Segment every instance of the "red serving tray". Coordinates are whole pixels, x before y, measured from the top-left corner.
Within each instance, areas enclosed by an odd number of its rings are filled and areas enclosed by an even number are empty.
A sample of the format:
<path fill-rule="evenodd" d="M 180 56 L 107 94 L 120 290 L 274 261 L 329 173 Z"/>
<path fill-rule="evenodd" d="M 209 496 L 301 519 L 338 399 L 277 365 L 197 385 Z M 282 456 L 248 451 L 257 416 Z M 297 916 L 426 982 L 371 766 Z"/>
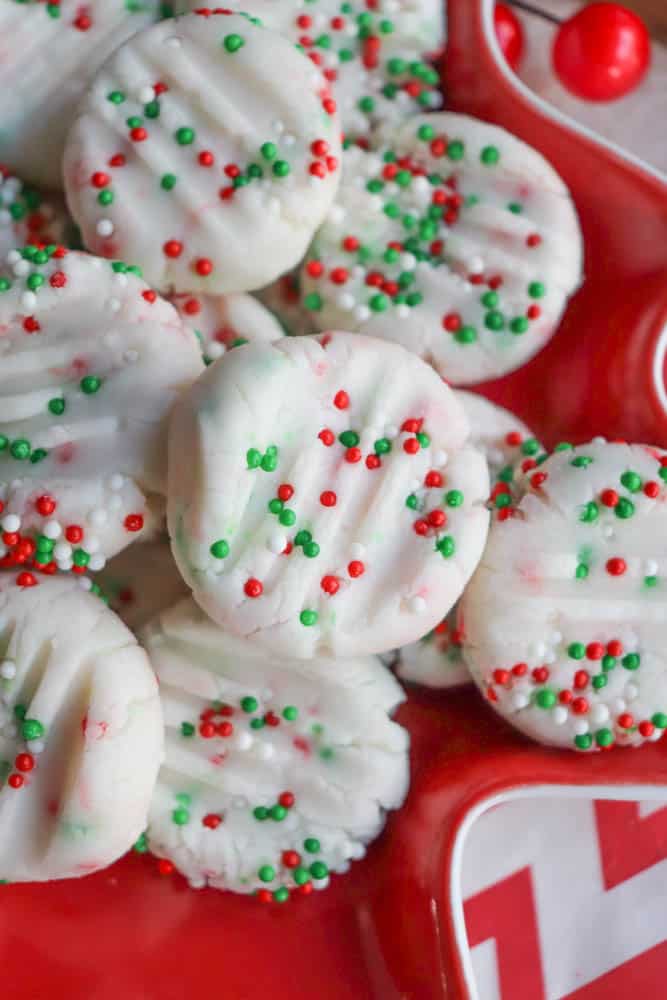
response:
<path fill-rule="evenodd" d="M 413 781 L 406 807 L 390 819 L 385 833 L 347 877 L 335 878 L 327 892 L 268 906 L 231 894 L 190 890 L 180 876 L 160 876 L 152 860 L 133 854 L 103 873 L 74 882 L 3 887 L 0 910 L 2 977 L 11 1000 L 66 997 L 70 1000 L 168 1000 L 191 998 L 306 1000 L 467 1000 L 473 995 L 458 886 L 460 837 L 465 817 L 499 795 L 520 788 L 589 786 L 591 797 L 643 798 L 667 793 L 667 743 L 588 756 L 544 749 L 526 742 L 491 713 L 471 688 L 438 694 L 413 691 L 397 717 L 410 731 Z M 540 355 L 517 373 L 479 388 L 491 398 L 515 410 L 548 444 L 560 439 L 583 440 L 597 433 L 667 445 L 665 362 L 667 311 L 667 179 L 543 105 L 505 66 L 492 30 L 493 0 L 448 0 L 449 44 L 443 70 L 449 106 L 505 126 L 542 151 L 558 169 L 573 192 L 584 230 L 588 280 L 571 304 L 556 336 Z M 624 1000 L 637 985 L 630 974 L 606 981 L 590 997 Z M 667 957 L 660 952 L 646 991 L 661 994 Z M 667 842 L 661 841 L 659 857 L 667 857 Z"/>

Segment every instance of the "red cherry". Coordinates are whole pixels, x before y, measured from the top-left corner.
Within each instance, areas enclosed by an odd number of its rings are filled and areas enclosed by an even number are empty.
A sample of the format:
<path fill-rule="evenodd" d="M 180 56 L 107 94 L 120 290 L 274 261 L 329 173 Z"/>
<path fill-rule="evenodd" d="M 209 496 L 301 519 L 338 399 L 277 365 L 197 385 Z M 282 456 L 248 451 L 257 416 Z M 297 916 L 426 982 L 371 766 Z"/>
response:
<path fill-rule="evenodd" d="M 516 72 L 523 53 L 524 37 L 521 23 L 510 7 L 503 3 L 496 3 L 494 11 L 494 24 L 497 40 L 508 64 L 512 70 Z"/>
<path fill-rule="evenodd" d="M 647 71 L 650 61 L 650 37 L 642 20 L 635 14 L 616 3 L 600 2 L 587 6 L 562 24 L 556 35 L 553 47 L 553 62 L 555 71 L 563 85 L 576 96 L 591 101 L 608 101 L 620 98 L 638 86 Z"/>

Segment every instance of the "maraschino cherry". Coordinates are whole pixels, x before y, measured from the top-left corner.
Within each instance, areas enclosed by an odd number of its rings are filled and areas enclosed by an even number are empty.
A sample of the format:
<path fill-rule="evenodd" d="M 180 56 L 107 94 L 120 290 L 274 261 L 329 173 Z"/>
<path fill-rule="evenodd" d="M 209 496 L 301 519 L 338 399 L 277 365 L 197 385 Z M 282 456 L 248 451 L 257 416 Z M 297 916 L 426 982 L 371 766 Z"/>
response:
<path fill-rule="evenodd" d="M 523 30 L 520 21 L 510 7 L 503 3 L 496 3 L 494 10 L 494 25 L 497 39 L 504 56 L 511 69 L 516 73 L 523 52 L 524 40 Z"/>
<path fill-rule="evenodd" d="M 553 62 L 555 71 L 563 85 L 574 95 L 590 101 L 608 101 L 620 98 L 638 86 L 650 65 L 650 37 L 644 24 L 639 17 L 619 4 L 607 2 L 600 2 L 589 5 L 561 24 L 553 43 Z"/>

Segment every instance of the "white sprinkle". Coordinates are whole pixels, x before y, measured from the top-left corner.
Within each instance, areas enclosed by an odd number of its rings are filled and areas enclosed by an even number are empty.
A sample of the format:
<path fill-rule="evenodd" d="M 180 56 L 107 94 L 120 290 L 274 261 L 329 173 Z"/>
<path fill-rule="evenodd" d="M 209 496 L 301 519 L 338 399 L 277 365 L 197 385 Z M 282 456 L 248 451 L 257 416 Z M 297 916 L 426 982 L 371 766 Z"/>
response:
<path fill-rule="evenodd" d="M 624 693 L 627 701 L 631 701 L 635 700 L 638 696 L 639 692 L 637 685 L 631 682 L 626 684 L 624 691 Z"/>
<path fill-rule="evenodd" d="M 512 710 L 518 711 L 526 707 L 529 703 L 529 699 L 527 695 L 520 691 L 516 691 L 511 696 L 510 702 Z"/>
<path fill-rule="evenodd" d="M 329 884 L 329 876 L 324 877 L 326 878 L 320 879 L 312 879 L 311 883 L 314 889 L 319 891 L 327 888 Z"/>
<path fill-rule="evenodd" d="M 268 760 L 274 757 L 275 753 L 274 747 L 272 743 L 264 743 L 259 745 L 258 751 L 258 755 L 260 759 L 264 760 Z"/>
<path fill-rule="evenodd" d="M 409 599 L 408 604 L 409 611 L 415 614 L 419 614 L 424 612 L 426 608 L 426 602 L 424 598 L 418 595 L 415 595 Z"/>
<path fill-rule="evenodd" d="M 96 231 L 99 236 L 104 237 L 108 237 L 112 235 L 114 231 L 114 226 L 112 221 L 108 219 L 100 219 L 96 225 Z"/>
<path fill-rule="evenodd" d="M 345 216 L 345 209 L 340 204 L 334 204 L 328 212 L 328 220 L 334 224 L 341 223 Z"/>
<path fill-rule="evenodd" d="M 403 253 L 400 260 L 400 266 L 403 271 L 409 271 L 414 269 L 417 262 L 416 258 L 413 254 L 409 253 Z"/>
<path fill-rule="evenodd" d="M 614 528 L 610 525 L 605 525 L 603 528 L 603 535 L 606 539 L 610 539 L 614 537 Z"/>
<path fill-rule="evenodd" d="M 273 123 L 273 128 L 275 132 L 279 135 L 283 133 L 285 126 L 281 120 L 275 120 Z"/>
<path fill-rule="evenodd" d="M 241 731 L 238 735 L 236 743 L 239 750 L 244 751 L 250 749 L 254 742 L 253 736 L 248 731 Z"/>
<path fill-rule="evenodd" d="M 370 309 L 366 306 L 360 305 L 354 310 L 354 314 L 357 321 L 361 323 L 365 322 L 369 319 L 371 314 Z"/>
<path fill-rule="evenodd" d="M 10 660 L 4 660 L 0 666 L 0 676 L 7 680 L 13 679 L 16 675 L 16 666 L 14 662 Z"/>
<path fill-rule="evenodd" d="M 661 738 L 663 734 L 664 730 L 660 728 L 656 727 L 648 738 L 650 741 L 655 742 Z"/>
<path fill-rule="evenodd" d="M 128 279 L 126 274 L 121 272 L 115 272 L 114 279 L 115 283 L 121 287 L 126 287 L 128 283 Z"/>
<path fill-rule="evenodd" d="M 484 270 L 484 262 L 482 258 L 478 256 L 474 256 L 469 259 L 466 263 L 466 265 L 468 272 L 473 274 L 482 273 Z"/>
<path fill-rule="evenodd" d="M 269 537 L 267 541 L 267 548 L 273 553 L 277 555 L 283 552 L 287 544 L 287 539 L 286 535 L 280 532 L 274 532 Z"/>
<path fill-rule="evenodd" d="M 659 567 L 656 560 L 651 559 L 646 561 L 645 568 L 645 575 L 649 576 L 653 576 L 657 575 Z"/>
<path fill-rule="evenodd" d="M 21 518 L 15 514 L 7 514 L 2 520 L 2 526 L 4 531 L 10 533 L 14 533 L 18 531 L 21 525 Z"/>
<path fill-rule="evenodd" d="M 56 544 L 53 550 L 54 557 L 58 562 L 70 559 L 72 552 L 72 547 L 67 541 L 61 541 Z"/>
<path fill-rule="evenodd" d="M 399 431 L 397 426 L 392 424 L 386 424 L 384 430 L 384 436 L 390 440 L 394 440 L 398 435 Z"/>
<path fill-rule="evenodd" d="M 88 552 L 92 554 L 98 552 L 100 547 L 99 539 L 96 537 L 89 537 L 85 543 L 85 547 Z"/>
<path fill-rule="evenodd" d="M 139 91 L 138 96 L 138 100 L 143 104 L 148 103 L 154 100 L 155 96 L 155 92 L 153 86 L 143 86 Z"/>
<path fill-rule="evenodd" d="M 38 755 L 43 752 L 45 748 L 45 744 L 43 740 L 37 739 L 38 740 L 27 741 L 26 745 L 28 750 L 33 754 Z"/>
<path fill-rule="evenodd" d="M 15 276 L 20 277 L 27 275 L 30 271 L 30 261 L 20 258 L 13 264 L 13 272 Z"/>
<path fill-rule="evenodd" d="M 36 305 L 37 301 L 36 295 L 32 292 L 28 291 L 23 293 L 21 297 L 21 303 L 23 308 L 32 312 Z"/>
<path fill-rule="evenodd" d="M 107 305 L 109 311 L 113 312 L 117 312 L 120 310 L 121 306 L 120 300 L 113 298 L 109 298 Z"/>
<path fill-rule="evenodd" d="M 232 803 L 235 808 L 246 808 L 247 804 L 247 798 L 240 796 L 234 798 Z"/>
<path fill-rule="evenodd" d="M 282 138 L 282 142 L 284 146 L 289 147 L 293 146 L 296 140 L 294 135 L 290 134 L 285 134 Z"/>
<path fill-rule="evenodd" d="M 106 560 L 105 556 L 101 553 L 96 553 L 91 556 L 89 563 L 90 570 L 94 571 L 98 571 L 104 568 L 106 564 Z"/>
<path fill-rule="evenodd" d="M 180 38 L 176 36 L 170 36 L 169 38 L 165 39 L 164 44 L 174 48 L 180 48 L 182 43 Z"/>
<path fill-rule="evenodd" d="M 103 508 L 94 509 L 89 516 L 90 523 L 96 526 L 104 525 L 108 519 L 107 511 Z"/>
<path fill-rule="evenodd" d="M 64 571 L 68 571 L 72 569 L 73 562 L 70 558 L 66 560 L 57 560 L 57 565 L 60 570 Z"/>
<path fill-rule="evenodd" d="M 627 706 L 626 701 L 622 698 L 617 698 L 613 704 L 614 711 L 619 714 L 624 712 Z"/>
<path fill-rule="evenodd" d="M 559 726 L 564 724 L 568 718 L 568 710 L 563 705 L 558 705 L 552 710 L 551 716 L 554 724 Z"/>
<path fill-rule="evenodd" d="M 602 703 L 597 703 L 591 708 L 590 717 L 594 724 L 600 724 L 607 721 L 610 715 L 608 707 Z"/>
<path fill-rule="evenodd" d="M 206 345 L 205 352 L 207 357 L 212 360 L 216 360 L 221 357 L 226 353 L 226 349 L 225 345 L 217 341 L 212 341 Z"/>
<path fill-rule="evenodd" d="M 86 576 L 79 578 L 78 582 L 81 589 L 85 591 L 90 591 L 92 587 L 92 580 Z"/>
<path fill-rule="evenodd" d="M 436 467 L 443 467 L 447 464 L 448 460 L 448 455 L 444 450 L 439 450 L 433 455 L 433 460 Z"/>
<path fill-rule="evenodd" d="M 538 641 L 530 644 L 529 649 L 529 655 L 533 658 L 538 659 L 542 659 L 545 655 L 547 651 L 546 644 L 542 641 Z"/>
<path fill-rule="evenodd" d="M 109 511 L 114 511 L 119 510 L 122 506 L 122 499 L 119 495 L 114 495 L 109 498 L 107 504 Z"/>
<path fill-rule="evenodd" d="M 6 260 L 11 266 L 18 260 L 22 259 L 20 253 L 15 249 L 10 251 L 7 255 Z"/>
<path fill-rule="evenodd" d="M 114 491 L 122 489 L 125 483 L 125 477 L 120 474 L 115 474 L 110 477 L 109 482 L 109 488 Z"/>
<path fill-rule="evenodd" d="M 337 306 L 343 310 L 349 311 L 354 308 L 356 301 L 353 295 L 348 292 L 342 292 L 337 299 Z"/>
<path fill-rule="evenodd" d="M 366 553 L 366 546 L 359 542 L 353 542 L 350 546 L 350 555 L 355 559 L 361 559 Z"/>
<path fill-rule="evenodd" d="M 575 735 L 585 735 L 589 730 L 589 726 L 588 722 L 584 719 L 578 719 L 574 721 L 573 729 L 574 729 Z"/>
<path fill-rule="evenodd" d="M 395 309 L 395 314 L 397 318 L 404 320 L 409 318 L 411 313 L 411 309 L 405 304 L 401 304 Z"/>

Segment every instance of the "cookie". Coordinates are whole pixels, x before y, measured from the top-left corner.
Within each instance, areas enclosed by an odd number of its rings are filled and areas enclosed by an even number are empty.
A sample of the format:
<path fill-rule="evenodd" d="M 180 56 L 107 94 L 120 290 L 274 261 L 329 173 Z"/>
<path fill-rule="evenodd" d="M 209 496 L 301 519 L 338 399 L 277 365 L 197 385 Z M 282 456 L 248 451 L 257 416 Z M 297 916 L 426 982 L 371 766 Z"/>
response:
<path fill-rule="evenodd" d="M 323 73 L 337 103 L 346 143 L 374 144 L 381 130 L 396 125 L 412 114 L 440 108 L 442 104 L 439 73 L 426 57 L 442 48 L 444 32 L 442 4 L 429 0 L 367 0 L 360 2 L 345 0 L 248 0 L 234 0 L 232 7 L 259 18 L 264 25 L 279 32 L 300 48 Z M 191 7 L 198 7 L 196 0 L 191 0 Z"/>
<path fill-rule="evenodd" d="M 526 491 L 517 506 L 504 507 L 496 515 L 484 555 L 461 603 L 465 662 L 490 704 L 522 732 L 543 743 L 585 751 L 635 745 L 660 738 L 667 724 L 667 670 L 664 657 L 664 638 L 667 609 L 664 592 L 667 561 L 666 503 L 667 455 L 660 449 L 597 440 L 575 448 L 565 445 L 527 474 Z"/>
<path fill-rule="evenodd" d="M 0 521 L 3 531 L 0 552 L 0 567 L 16 566 L 23 574 L 35 566 L 50 572 L 60 569 L 81 573 L 102 568 L 106 559 L 133 541 L 147 537 L 163 515 L 166 484 L 166 419 L 175 398 L 204 368 L 196 337 L 181 321 L 173 307 L 161 299 L 126 265 L 56 248 L 29 248 L 11 253 L 11 277 L 0 277 L 0 440 Z"/>
<path fill-rule="evenodd" d="M 0 5 L 0 36 L 3 40 L 0 62 L 0 91 L 4 95 L 0 141 L 0 160 L 29 182 L 48 188 L 62 189 L 62 162 L 66 133 L 75 116 L 76 106 L 99 68 L 111 53 L 130 36 L 155 20 L 162 6 L 168 11 L 173 5 L 160 4 L 157 0 L 140 0 L 130 3 L 120 0 L 99 0 L 83 4 L 78 0 L 60 0 L 56 3 L 26 2 L 19 0 L 1 0 Z"/>
<path fill-rule="evenodd" d="M 501 376 L 528 361 L 553 334 L 568 299 L 582 279 L 582 243 L 576 212 L 564 183 L 541 155 L 504 130 L 466 116 L 442 113 L 408 119 L 384 146 L 371 154 L 355 148 L 344 153 L 343 178 L 338 198 L 315 237 L 301 271 L 302 301 L 321 330 L 336 328 L 358 331 L 397 342 L 426 360 L 453 385 L 465 385 Z"/>
<path fill-rule="evenodd" d="M 182 294 L 171 296 L 170 300 L 185 323 L 193 328 L 200 342 L 204 363 L 209 364 L 223 355 L 227 350 L 247 342 L 269 342 L 283 337 L 283 329 L 271 312 L 254 296 L 241 293 L 219 296 Z"/>
<path fill-rule="evenodd" d="M 168 523 L 175 558 L 198 603 L 224 628 L 278 653 L 304 657 L 382 652 L 417 638 L 435 625 L 458 598 L 481 553 L 487 530 L 488 474 L 483 456 L 468 443 L 468 424 L 460 404 L 431 368 L 398 346 L 348 333 L 330 333 L 317 337 L 285 338 L 272 344 L 247 344 L 228 353 L 179 399 L 170 424 Z"/>
<path fill-rule="evenodd" d="M 488 464 L 492 487 L 490 501 L 497 511 L 511 504 L 522 492 L 523 472 L 536 466 L 535 457 L 543 453 L 542 447 L 529 429 L 511 412 L 472 392 L 457 390 L 455 395 L 463 407 L 470 424 L 472 442 L 484 455 Z M 457 605 L 447 617 L 423 638 L 400 649 L 397 673 L 404 680 L 436 688 L 450 687 L 469 682 L 471 678 L 463 657 L 462 649 L 463 633 L 457 622 Z"/>
<path fill-rule="evenodd" d="M 75 579 L 52 579 L 28 589 L 16 589 L 7 573 L 0 576 L 0 766 L 3 770 L 0 791 L 0 878 L 10 881 L 40 881 L 85 875 L 111 864 L 131 846 L 145 826 L 149 803 L 163 754 L 163 724 L 157 686 L 146 656 L 129 631 L 99 598 L 86 593 Z"/>
<path fill-rule="evenodd" d="M 364 855 L 367 844 L 381 832 L 386 810 L 400 806 L 408 786 L 408 734 L 388 717 L 404 695 L 395 680 L 375 658 L 298 660 L 265 653 L 246 641 L 234 638 L 211 623 L 189 598 L 151 623 L 141 635 L 159 679 L 166 729 L 166 757 L 152 801 L 146 839 L 150 851 L 169 860 L 197 887 L 206 885 L 283 902 L 292 894 L 327 887 L 330 872 L 346 872 L 351 861 Z"/>
<path fill-rule="evenodd" d="M 164 22 L 136 36 L 116 52 L 96 78 L 69 134 L 63 162 L 68 203 L 90 250 L 103 256 L 140 262 L 147 280 L 162 291 L 219 294 L 248 291 L 266 285 L 299 262 L 314 232 L 331 205 L 339 183 L 340 130 L 335 103 L 320 72 L 284 38 L 246 17 L 217 9 Z"/>

